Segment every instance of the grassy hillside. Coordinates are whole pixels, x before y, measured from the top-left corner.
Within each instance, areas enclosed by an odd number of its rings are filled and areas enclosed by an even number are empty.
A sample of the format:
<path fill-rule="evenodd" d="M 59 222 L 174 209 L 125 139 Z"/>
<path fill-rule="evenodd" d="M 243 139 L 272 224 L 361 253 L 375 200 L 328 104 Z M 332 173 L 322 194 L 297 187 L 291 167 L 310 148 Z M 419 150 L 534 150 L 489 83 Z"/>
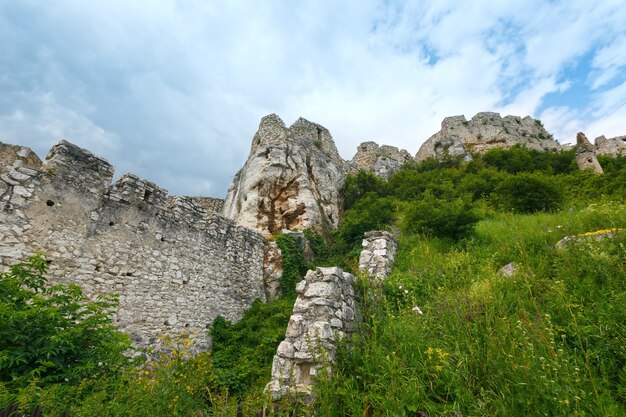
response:
<path fill-rule="evenodd" d="M 398 230 L 400 243 L 394 271 L 382 287 L 371 286 L 365 276 L 359 275 L 362 322 L 353 336 L 342 341 L 332 379 L 318 381 L 317 402 L 313 408 L 286 406 L 276 414 L 335 416 L 626 416 L 626 232 L 597 242 L 589 232 L 626 227 L 626 158 L 601 160 L 606 175 L 598 176 L 576 170 L 573 151 L 549 155 L 514 147 L 508 151 L 495 150 L 467 164 L 452 160 L 407 166 L 386 183 L 364 172 L 348 178 L 344 190 L 346 209 L 340 229 L 322 237 L 306 232 L 317 255 L 316 265 L 338 265 L 354 272 L 363 232 L 374 229 Z M 25 410 L 38 402 L 55 415 L 69 408 L 74 416 L 132 416 L 183 415 L 200 409 L 213 415 L 254 415 L 264 405 L 263 386 L 269 379 L 272 356 L 284 333 L 295 294 L 291 290 L 308 266 L 291 238 L 282 235 L 277 241 L 286 255 L 285 298 L 270 304 L 255 303 L 242 320 L 234 325 L 218 318 L 211 331 L 214 338 L 214 353 L 191 358 L 186 351 L 186 339 L 170 341 L 176 349 L 148 366 L 129 363 L 97 378 L 84 377 L 66 384 L 45 383 L 35 377 L 0 383 L 0 407 L 17 400 Z M 554 246 L 563 236 L 582 236 L 559 250 Z M 497 272 L 513 261 L 518 272 L 509 277 Z"/>

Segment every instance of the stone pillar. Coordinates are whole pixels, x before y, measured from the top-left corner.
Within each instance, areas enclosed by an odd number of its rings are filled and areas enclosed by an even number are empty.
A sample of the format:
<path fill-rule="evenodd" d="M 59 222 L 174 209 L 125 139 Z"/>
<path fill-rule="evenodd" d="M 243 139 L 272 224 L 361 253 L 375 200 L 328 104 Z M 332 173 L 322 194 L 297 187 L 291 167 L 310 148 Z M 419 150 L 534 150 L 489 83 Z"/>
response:
<path fill-rule="evenodd" d="M 303 280 L 295 287 L 298 294 L 286 332 L 286 336 L 279 346 L 273 360 L 271 379 L 265 389 L 275 400 L 288 395 L 299 395 L 310 398 L 312 388 L 316 376 L 321 372 L 330 372 L 330 368 L 335 358 L 337 341 L 353 330 L 356 307 L 354 295 L 355 277 L 333 266 L 332 268 L 318 268 L 314 271 L 309 271 Z"/>
<path fill-rule="evenodd" d="M 595 147 L 593 146 L 582 132 L 578 132 L 577 136 L 577 140 L 576 161 L 578 166 L 580 170 L 589 170 L 597 174 L 603 174 L 603 171 L 596 157 Z"/>
<path fill-rule="evenodd" d="M 365 233 L 365 238 L 362 243 L 363 248 L 359 258 L 359 270 L 367 273 L 381 281 L 391 273 L 397 249 L 397 244 L 395 238 L 391 233 L 384 231 L 371 231 Z"/>

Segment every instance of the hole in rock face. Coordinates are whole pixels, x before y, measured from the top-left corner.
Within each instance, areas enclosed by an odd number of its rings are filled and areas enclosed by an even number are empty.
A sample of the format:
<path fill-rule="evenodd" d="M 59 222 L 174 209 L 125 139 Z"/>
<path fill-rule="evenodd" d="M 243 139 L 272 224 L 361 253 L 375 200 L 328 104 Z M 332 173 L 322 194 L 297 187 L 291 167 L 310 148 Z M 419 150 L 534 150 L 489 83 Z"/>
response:
<path fill-rule="evenodd" d="M 151 195 L 152 195 L 152 191 L 148 190 L 145 190 L 144 193 L 143 199 L 144 201 L 148 201 Z"/>
<path fill-rule="evenodd" d="M 109 224 L 109 226 L 114 226 L 115 223 L 112 221 L 110 221 Z"/>
<path fill-rule="evenodd" d="M 55 205 L 54 201 L 50 200 L 47 200 L 46 203 L 47 206 L 50 207 L 54 206 Z"/>

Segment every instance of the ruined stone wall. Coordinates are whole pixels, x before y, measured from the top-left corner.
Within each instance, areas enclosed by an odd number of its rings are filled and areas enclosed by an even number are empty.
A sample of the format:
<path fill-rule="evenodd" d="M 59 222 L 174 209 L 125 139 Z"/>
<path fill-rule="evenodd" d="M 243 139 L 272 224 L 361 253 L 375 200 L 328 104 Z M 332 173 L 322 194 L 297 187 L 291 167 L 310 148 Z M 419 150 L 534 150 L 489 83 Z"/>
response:
<path fill-rule="evenodd" d="M 156 336 L 162 329 L 177 332 L 194 331 L 198 333 L 198 348 L 207 347 L 206 327 L 218 314 L 234 321 L 239 319 L 246 308 L 257 298 L 265 299 L 263 280 L 263 260 L 266 242 L 259 233 L 242 227 L 194 202 L 191 198 L 170 196 L 156 185 L 132 175 L 125 175 L 112 186 L 113 168 L 109 163 L 65 141 L 53 147 L 43 164 L 29 149 L 0 144 L 0 268 L 4 269 L 39 250 L 49 256 L 51 282 L 79 283 L 89 295 L 113 291 L 120 294 L 120 306 L 116 320 L 120 328 L 128 333 L 139 346 L 154 345 Z"/>
<path fill-rule="evenodd" d="M 359 270 L 367 273 L 380 281 L 384 280 L 391 272 L 394 262 L 397 249 L 397 242 L 395 237 L 390 232 L 384 231 L 371 231 L 365 233 L 359 260 Z"/>
<path fill-rule="evenodd" d="M 272 364 L 271 380 L 264 389 L 275 399 L 288 395 L 310 395 L 316 377 L 322 372 L 330 372 L 330 367 L 334 362 L 338 340 L 354 330 L 357 308 L 354 289 L 355 277 L 339 268 L 332 268 L 318 268 L 314 271 L 308 271 L 304 279 L 297 284 L 296 291 L 298 295 L 286 332 L 285 338 L 278 347 Z"/>

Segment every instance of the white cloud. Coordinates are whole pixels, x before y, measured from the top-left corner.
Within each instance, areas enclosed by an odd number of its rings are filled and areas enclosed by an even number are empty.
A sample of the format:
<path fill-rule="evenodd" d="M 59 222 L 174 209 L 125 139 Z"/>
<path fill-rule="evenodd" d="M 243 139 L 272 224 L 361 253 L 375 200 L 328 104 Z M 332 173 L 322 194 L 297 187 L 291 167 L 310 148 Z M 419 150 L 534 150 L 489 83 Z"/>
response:
<path fill-rule="evenodd" d="M 416 152 L 421 142 L 437 131 L 444 116 L 500 109 L 503 113 L 536 114 L 548 94 L 566 90 L 572 84 L 567 69 L 598 47 L 594 60 L 599 88 L 623 71 L 621 48 L 626 11 L 621 0 L 544 2 L 486 1 L 321 1 L 296 3 L 276 0 L 254 5 L 247 1 L 226 1 L 94 2 L 76 0 L 8 2 L 0 0 L 0 47 L 5 55 L 0 64 L 0 137 L 18 143 L 52 142 L 64 136 L 109 158 L 120 173 L 129 169 L 177 193 L 223 195 L 230 179 L 244 161 L 260 117 L 276 111 L 288 124 L 301 115 L 330 129 L 344 158 L 351 158 L 359 142 L 372 139 Z M 620 101 L 621 89 L 592 97 L 595 112 L 584 109 L 588 103 L 571 103 L 541 110 L 545 124 L 566 137 L 576 122 L 591 124 Z"/>

